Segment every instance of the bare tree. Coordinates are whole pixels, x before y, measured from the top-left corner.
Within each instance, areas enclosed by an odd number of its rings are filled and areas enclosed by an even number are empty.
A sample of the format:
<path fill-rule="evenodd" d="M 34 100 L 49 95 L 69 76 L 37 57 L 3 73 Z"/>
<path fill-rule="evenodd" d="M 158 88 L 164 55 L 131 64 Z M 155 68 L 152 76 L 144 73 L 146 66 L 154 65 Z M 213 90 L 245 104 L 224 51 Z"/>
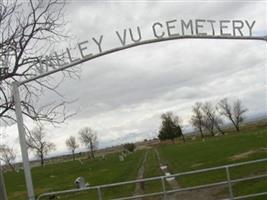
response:
<path fill-rule="evenodd" d="M 75 137 L 74 136 L 70 136 L 66 141 L 66 145 L 68 148 L 69 149 L 72 151 L 73 160 L 75 160 L 75 148 L 76 150 L 79 146 L 79 144 L 77 142 Z"/>
<path fill-rule="evenodd" d="M 223 98 L 218 104 L 218 109 L 221 114 L 231 121 L 234 126 L 236 130 L 236 131 L 240 131 L 240 123 L 243 122 L 244 118 L 244 114 L 249 110 L 243 106 L 241 100 L 238 99 L 232 103 L 232 106 L 229 102 L 227 98 Z"/>
<path fill-rule="evenodd" d="M 95 158 L 94 152 L 97 147 L 97 133 L 94 131 L 89 127 L 86 127 L 82 128 L 79 132 L 80 137 L 79 138 L 80 140 L 90 151 L 89 157 Z"/>
<path fill-rule="evenodd" d="M 221 128 L 223 125 L 224 124 L 222 119 L 218 114 L 217 116 L 217 112 L 214 117 L 214 121 L 216 129 L 220 132 L 218 133 L 221 133 L 223 136 L 225 133 L 225 131 Z"/>
<path fill-rule="evenodd" d="M 14 102 L 11 93 L 12 82 L 26 80 L 34 76 L 39 73 L 41 68 L 45 68 L 50 70 L 55 68 L 55 66 L 59 66 L 59 62 L 65 60 L 65 54 L 57 55 L 43 56 L 54 51 L 55 46 L 61 41 L 66 38 L 63 34 L 65 25 L 63 12 L 64 8 L 64 1 L 58 0 L 31 0 L 22 2 L 5 0 L 0 2 L 0 62 L 1 72 L 6 72 L 0 74 L 0 119 L 8 124 L 15 122 L 14 111 Z M 68 116 L 65 111 L 66 99 L 58 93 L 57 89 L 61 82 L 67 77 L 72 77 L 77 75 L 77 69 L 63 71 L 56 80 L 50 77 L 37 80 L 31 83 L 21 85 L 20 89 L 21 93 L 21 103 L 23 115 L 35 121 L 45 121 L 53 123 L 59 123 L 64 121 Z M 51 102 L 46 105 L 38 105 L 38 100 L 45 91 L 51 91 L 60 96 L 61 100 Z M 3 65 L 6 70 L 3 71 Z"/>
<path fill-rule="evenodd" d="M 202 111 L 201 112 L 202 103 L 198 102 L 196 102 L 192 109 L 193 114 L 190 121 L 193 126 L 194 127 L 199 130 L 200 133 L 202 138 L 204 138 L 203 130 L 204 126 L 204 117 Z"/>
<path fill-rule="evenodd" d="M 203 112 L 205 116 L 204 117 L 204 122 L 203 124 L 204 126 L 211 134 L 213 137 L 215 134 L 215 129 L 217 129 L 220 133 L 224 135 L 225 134 L 221 127 L 222 124 L 223 126 L 223 122 L 221 118 L 217 115 L 216 110 L 212 104 L 211 102 L 207 102 L 203 104 L 202 108 L 202 112 Z"/>
<path fill-rule="evenodd" d="M 14 152 L 13 148 L 11 148 L 6 145 L 2 145 L 1 147 L 0 145 L 0 159 L 8 166 L 14 171 L 15 171 L 15 168 L 13 164 L 15 162 L 16 156 L 15 152 Z"/>
<path fill-rule="evenodd" d="M 29 135 L 27 139 L 27 144 L 29 148 L 33 150 L 40 159 L 42 167 L 44 164 L 44 159 L 47 154 L 51 151 L 55 150 L 56 148 L 55 144 L 46 140 L 46 132 L 44 131 L 44 127 L 41 125 L 34 128 Z"/>

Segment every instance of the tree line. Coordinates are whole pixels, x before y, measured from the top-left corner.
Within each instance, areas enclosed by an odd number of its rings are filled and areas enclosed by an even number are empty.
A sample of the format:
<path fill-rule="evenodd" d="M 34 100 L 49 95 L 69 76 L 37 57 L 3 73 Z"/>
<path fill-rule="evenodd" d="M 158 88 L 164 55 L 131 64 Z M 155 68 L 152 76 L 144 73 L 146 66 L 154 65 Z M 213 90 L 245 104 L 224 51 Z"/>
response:
<path fill-rule="evenodd" d="M 241 100 L 230 101 L 226 98 L 225 98 L 216 103 L 208 102 L 196 102 L 192 107 L 192 113 L 190 123 L 199 133 L 203 139 L 207 134 L 214 136 L 218 133 L 225 135 L 224 125 L 224 121 L 227 120 L 232 124 L 236 131 L 240 131 L 240 123 L 242 123 L 244 119 L 244 114 L 249 110 L 242 104 Z M 50 152 L 56 150 L 56 145 L 48 140 L 43 124 L 33 128 L 27 135 L 27 142 L 28 148 L 32 150 L 40 160 L 41 165 L 43 166 L 45 157 Z M 95 151 L 98 145 L 97 132 L 88 126 L 83 128 L 78 131 L 78 140 L 74 135 L 67 138 L 65 142 L 67 148 L 71 151 L 73 160 L 75 160 L 75 151 L 80 145 L 78 141 L 88 149 L 88 158 L 95 158 Z M 176 115 L 172 112 L 166 112 L 161 115 L 161 126 L 158 135 L 159 140 L 174 140 L 180 136 L 185 143 L 185 137 L 182 130 L 182 118 Z M 0 158 L 6 165 L 11 167 L 14 170 L 12 163 L 15 161 L 16 157 L 14 150 L 6 145 L 2 145 L 0 148 Z"/>
<path fill-rule="evenodd" d="M 40 160 L 41 167 L 42 165 L 43 167 L 45 158 L 49 152 L 56 150 L 56 145 L 52 142 L 47 139 L 47 135 L 43 125 L 39 125 L 34 127 L 27 136 L 26 141 L 28 149 L 32 150 L 35 154 Z M 97 132 L 92 129 L 88 127 L 84 127 L 78 132 L 80 141 L 85 147 L 89 149 L 88 153 L 88 157 L 95 158 L 94 152 L 95 152 L 98 143 L 97 138 Z M 16 155 L 14 149 L 6 145 L 0 145 L 0 160 L 2 161 L 14 171 L 15 171 L 14 163 L 16 159 Z M 67 147 L 72 153 L 73 160 L 75 160 L 75 151 L 79 146 L 78 142 L 74 136 L 70 136 L 65 142 Z"/>
<path fill-rule="evenodd" d="M 227 98 L 225 98 L 216 103 L 213 103 L 209 101 L 203 103 L 201 102 L 196 102 L 192 107 L 192 115 L 190 120 L 190 124 L 199 132 L 203 139 L 207 133 L 214 137 L 217 132 L 223 135 L 226 133 L 223 128 L 225 120 L 228 120 L 234 127 L 236 131 L 240 131 L 240 125 L 244 120 L 244 115 L 248 110 L 242 103 L 239 99 L 231 101 Z M 178 116 L 175 115 L 171 112 L 166 112 L 161 115 L 162 123 L 159 132 L 158 137 L 161 141 L 164 140 L 170 140 L 174 141 L 175 138 L 182 137 L 183 141 L 185 141 L 184 135 L 182 131 L 182 119 Z"/>
<path fill-rule="evenodd" d="M 85 127 L 81 129 L 80 129 L 79 133 L 78 131 L 80 141 L 84 146 L 88 148 L 88 158 L 95 158 L 95 151 L 98 145 L 97 134 L 98 133 L 91 128 L 89 127 Z M 70 136 L 65 142 L 68 149 L 71 150 L 72 154 L 73 160 L 75 160 L 75 151 L 79 146 L 78 142 L 74 136 Z"/>
<path fill-rule="evenodd" d="M 45 134 L 46 134 L 43 130 L 42 126 L 41 126 L 36 130 L 39 130 L 32 133 L 34 134 L 30 134 L 31 137 L 27 140 L 28 146 L 35 151 L 37 156 L 40 158 L 41 164 L 43 167 L 44 163 L 44 156 L 46 156 L 47 155 L 49 151 L 55 150 L 55 144 L 47 141 L 45 138 Z M 92 129 L 93 128 L 87 127 L 83 127 L 85 128 L 80 129 L 78 133 L 80 142 L 88 149 L 89 149 L 88 154 L 88 158 L 95 158 L 94 154 L 98 144 L 97 136 L 97 132 Z M 75 160 L 75 151 L 79 146 L 78 139 L 77 141 L 75 136 L 70 136 L 70 137 L 66 139 L 65 143 L 68 149 L 71 150 L 72 154 L 73 160 Z M 34 139 L 33 140 L 30 138 L 34 137 Z"/>

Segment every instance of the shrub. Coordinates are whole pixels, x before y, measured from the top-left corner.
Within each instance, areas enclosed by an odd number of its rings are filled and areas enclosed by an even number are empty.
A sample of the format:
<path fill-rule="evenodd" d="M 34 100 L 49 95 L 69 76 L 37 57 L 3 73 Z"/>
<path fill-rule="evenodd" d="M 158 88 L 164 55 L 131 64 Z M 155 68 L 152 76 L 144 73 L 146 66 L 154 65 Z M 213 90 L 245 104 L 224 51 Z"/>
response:
<path fill-rule="evenodd" d="M 134 143 L 128 143 L 123 145 L 124 149 L 125 149 L 130 152 L 133 152 L 134 151 L 136 147 Z"/>

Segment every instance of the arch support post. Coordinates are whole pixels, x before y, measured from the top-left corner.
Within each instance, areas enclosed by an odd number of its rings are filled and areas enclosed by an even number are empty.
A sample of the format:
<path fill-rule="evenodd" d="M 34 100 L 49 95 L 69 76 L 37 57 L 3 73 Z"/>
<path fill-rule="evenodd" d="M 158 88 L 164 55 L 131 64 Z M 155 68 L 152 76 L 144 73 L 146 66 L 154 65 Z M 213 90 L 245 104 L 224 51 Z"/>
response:
<path fill-rule="evenodd" d="M 3 173 L 1 163 L 0 164 L 0 199 L 3 200 L 8 200 L 6 191 L 6 187 L 5 186 Z"/>
<path fill-rule="evenodd" d="M 28 155 L 24 126 L 22 113 L 20 96 L 19 92 L 18 83 L 13 81 L 12 86 L 13 98 L 15 106 L 15 110 L 17 123 L 18 128 L 20 145 L 23 162 L 24 173 L 25 177 L 26 186 L 27 188 L 28 200 L 35 200 L 33 185 L 32 180 L 30 165 Z"/>

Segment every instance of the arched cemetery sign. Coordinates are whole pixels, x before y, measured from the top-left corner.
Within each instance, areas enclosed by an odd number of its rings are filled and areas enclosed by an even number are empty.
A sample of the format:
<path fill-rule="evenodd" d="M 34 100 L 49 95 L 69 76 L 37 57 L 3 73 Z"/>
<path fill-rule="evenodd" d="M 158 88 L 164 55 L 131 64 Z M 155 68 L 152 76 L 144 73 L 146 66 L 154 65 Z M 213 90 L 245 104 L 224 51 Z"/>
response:
<path fill-rule="evenodd" d="M 37 70 L 35 76 L 21 82 L 13 82 L 13 91 L 18 129 L 25 176 L 28 195 L 28 200 L 33 200 L 35 199 L 29 162 L 26 145 L 25 134 L 21 109 L 19 91 L 18 87 L 22 84 L 25 84 L 32 81 L 55 73 L 96 58 L 102 56 L 129 48 L 147 44 L 172 40 L 183 39 L 217 39 L 252 40 L 258 40 L 267 41 L 267 36 L 253 36 L 253 31 L 257 21 L 243 20 L 209 20 L 211 19 L 179 20 L 176 19 L 172 20 L 153 23 L 150 28 L 152 39 L 143 40 L 143 30 L 138 26 L 134 28 L 123 29 L 123 30 L 114 32 L 114 38 L 119 42 L 120 46 L 109 50 L 104 50 L 105 37 L 102 35 L 98 37 L 92 37 L 91 39 L 80 42 L 75 46 L 79 56 L 74 58 L 72 50 L 69 48 L 65 48 L 66 58 L 63 63 L 59 58 L 56 63 L 51 63 L 50 57 L 53 56 L 57 58 L 58 53 L 54 52 L 50 55 L 40 57 L 40 62 L 36 65 Z M 90 46 L 96 46 L 99 52 L 94 52 L 90 51 Z M 7 68 L 0 70 L 2 74 L 8 72 Z"/>
<path fill-rule="evenodd" d="M 144 30 L 139 26 L 131 28 L 127 28 L 112 32 L 114 40 L 121 46 L 109 50 L 105 50 L 105 45 L 106 39 L 104 35 L 89 38 L 76 44 L 74 48 L 69 48 L 63 49 L 61 53 L 53 52 L 49 55 L 43 55 L 38 57 L 39 61 L 35 68 L 35 76 L 37 77 L 41 75 L 43 77 L 52 73 L 63 70 L 67 68 L 107 54 L 111 53 L 136 46 L 165 41 L 169 40 L 184 39 L 237 39 L 244 40 L 242 39 L 251 40 L 267 40 L 267 36 L 252 36 L 256 25 L 256 20 L 223 20 L 201 19 L 191 19 L 187 20 L 181 19 L 175 19 L 171 20 L 154 22 L 148 30 L 151 39 L 144 40 Z M 0 66 L 0 77 L 8 72 L 7 66 Z M 59 58 L 62 53 L 65 55 L 63 60 Z M 28 82 L 32 80 L 30 79 L 24 82 Z"/>

